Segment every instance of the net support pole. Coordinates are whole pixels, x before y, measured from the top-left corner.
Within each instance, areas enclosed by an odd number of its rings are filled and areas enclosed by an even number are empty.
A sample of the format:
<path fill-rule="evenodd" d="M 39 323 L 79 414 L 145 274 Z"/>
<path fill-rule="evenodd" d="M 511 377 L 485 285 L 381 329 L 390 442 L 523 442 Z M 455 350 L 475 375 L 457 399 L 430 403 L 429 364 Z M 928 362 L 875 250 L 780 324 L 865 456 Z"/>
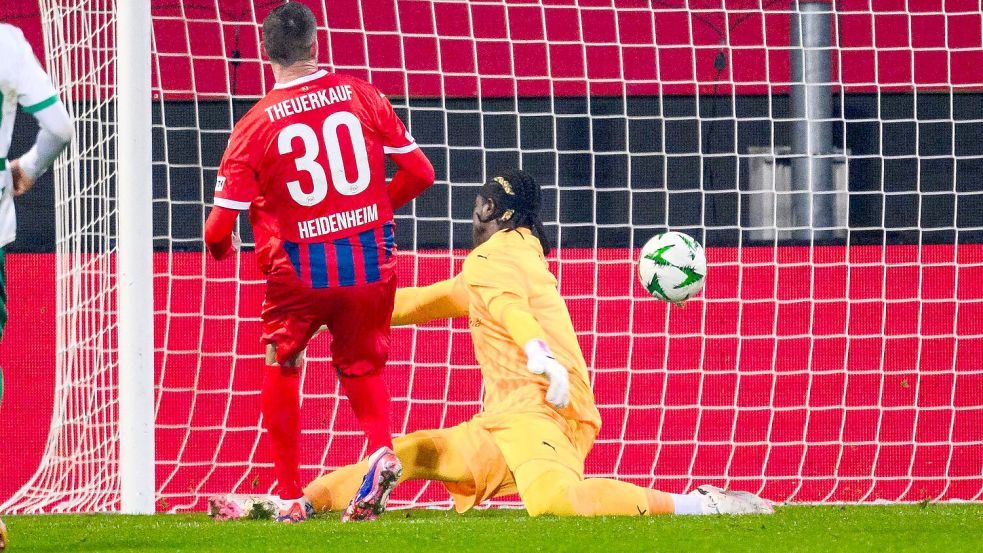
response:
<path fill-rule="evenodd" d="M 836 226 L 835 195 L 832 168 L 831 23 L 832 6 L 828 0 L 800 0 L 795 3 L 791 17 L 791 115 L 793 119 L 792 140 L 792 182 L 793 238 L 800 240 L 810 240 L 814 235 L 818 238 L 831 231 Z"/>
<path fill-rule="evenodd" d="M 117 48 L 117 177 L 116 186 L 118 202 L 118 295 L 120 486 L 122 512 L 132 514 L 152 514 L 155 510 L 154 372 L 153 331 L 153 260 L 151 112 L 151 23 L 150 0 L 117 0 L 116 44 Z"/>

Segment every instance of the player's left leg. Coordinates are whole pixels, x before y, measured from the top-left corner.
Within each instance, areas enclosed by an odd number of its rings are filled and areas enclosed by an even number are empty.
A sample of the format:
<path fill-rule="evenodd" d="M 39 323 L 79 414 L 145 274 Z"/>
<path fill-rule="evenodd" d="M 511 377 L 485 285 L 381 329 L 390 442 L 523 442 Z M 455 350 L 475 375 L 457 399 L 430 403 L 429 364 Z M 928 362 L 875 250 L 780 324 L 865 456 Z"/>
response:
<path fill-rule="evenodd" d="M 393 275 L 386 280 L 367 285 L 335 289 L 331 291 L 330 312 L 326 314 L 328 328 L 333 338 L 331 346 L 333 363 L 337 371 L 340 383 L 367 438 L 367 451 L 371 454 L 382 448 L 392 449 L 391 420 L 391 401 L 389 392 L 381 373 L 388 359 L 390 340 L 390 321 L 393 309 L 397 278 Z"/>
<path fill-rule="evenodd" d="M 370 520 L 384 510 L 389 495 L 397 483 L 402 470 L 399 458 L 394 454 L 391 430 L 391 402 L 389 392 L 381 373 L 388 358 L 390 338 L 390 323 L 394 302 L 396 280 L 394 274 L 385 280 L 371 284 L 331 290 L 330 311 L 325 314 L 327 326 L 333 337 L 331 348 L 334 365 L 338 373 L 339 381 L 367 437 L 369 462 L 362 484 L 352 498 L 349 506 L 341 520 Z"/>

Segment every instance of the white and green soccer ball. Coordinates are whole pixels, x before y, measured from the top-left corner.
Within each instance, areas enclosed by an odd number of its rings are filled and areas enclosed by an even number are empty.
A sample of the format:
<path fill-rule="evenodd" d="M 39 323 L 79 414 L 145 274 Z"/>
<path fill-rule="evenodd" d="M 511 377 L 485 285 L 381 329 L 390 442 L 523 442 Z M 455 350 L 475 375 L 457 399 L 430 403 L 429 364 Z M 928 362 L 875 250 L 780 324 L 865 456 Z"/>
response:
<path fill-rule="evenodd" d="M 698 294 L 704 287 L 707 271 L 707 262 L 703 246 L 693 238 L 681 232 L 665 232 L 650 239 L 641 249 L 638 265 L 638 273 L 642 284 L 653 297 L 672 303 L 681 303 Z"/>

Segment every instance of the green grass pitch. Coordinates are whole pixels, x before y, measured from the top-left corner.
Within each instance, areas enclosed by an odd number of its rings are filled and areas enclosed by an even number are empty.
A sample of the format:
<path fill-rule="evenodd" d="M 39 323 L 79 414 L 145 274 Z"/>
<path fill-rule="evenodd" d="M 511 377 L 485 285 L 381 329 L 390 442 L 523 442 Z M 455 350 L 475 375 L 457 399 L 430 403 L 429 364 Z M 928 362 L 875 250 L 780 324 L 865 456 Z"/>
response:
<path fill-rule="evenodd" d="M 7 552 L 183 551 L 196 552 L 225 551 L 390 551 L 397 553 L 416 551 L 603 551 L 754 551 L 876 551 L 882 553 L 901 551 L 983 551 L 983 504 L 884 506 L 800 506 L 779 508 L 774 516 L 720 517 L 614 517 L 587 519 L 529 518 L 523 511 L 505 510 L 473 511 L 465 516 L 446 511 L 418 510 L 392 511 L 375 523 L 341 524 L 335 515 L 325 515 L 292 527 L 263 521 L 213 522 L 203 514 L 143 516 L 91 515 L 6 516 L 11 542 Z"/>

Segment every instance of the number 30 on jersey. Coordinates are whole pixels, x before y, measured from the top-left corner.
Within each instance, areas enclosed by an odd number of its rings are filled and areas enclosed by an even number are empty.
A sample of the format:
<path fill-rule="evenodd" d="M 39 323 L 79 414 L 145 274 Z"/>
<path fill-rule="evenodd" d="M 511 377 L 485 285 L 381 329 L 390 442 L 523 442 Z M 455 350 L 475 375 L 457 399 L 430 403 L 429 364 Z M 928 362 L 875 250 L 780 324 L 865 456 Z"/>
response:
<path fill-rule="evenodd" d="M 321 133 L 333 186 L 342 195 L 350 196 L 359 194 L 368 187 L 371 175 L 367 151 L 364 136 L 360 122 L 354 114 L 341 110 L 327 117 L 322 126 Z M 278 148 L 281 155 L 294 153 L 293 145 L 294 139 L 299 138 L 303 141 L 304 154 L 295 160 L 298 171 L 305 171 L 310 175 L 313 185 L 311 192 L 304 192 L 298 179 L 287 183 L 288 190 L 294 201 L 303 206 L 313 206 L 324 200 L 328 191 L 328 179 L 323 166 L 316 160 L 322 144 L 315 132 L 308 124 L 294 123 L 283 129 L 278 136 Z M 356 168 L 354 181 L 349 181 L 346 175 L 338 131 L 341 126 L 347 127 L 352 143 Z"/>

